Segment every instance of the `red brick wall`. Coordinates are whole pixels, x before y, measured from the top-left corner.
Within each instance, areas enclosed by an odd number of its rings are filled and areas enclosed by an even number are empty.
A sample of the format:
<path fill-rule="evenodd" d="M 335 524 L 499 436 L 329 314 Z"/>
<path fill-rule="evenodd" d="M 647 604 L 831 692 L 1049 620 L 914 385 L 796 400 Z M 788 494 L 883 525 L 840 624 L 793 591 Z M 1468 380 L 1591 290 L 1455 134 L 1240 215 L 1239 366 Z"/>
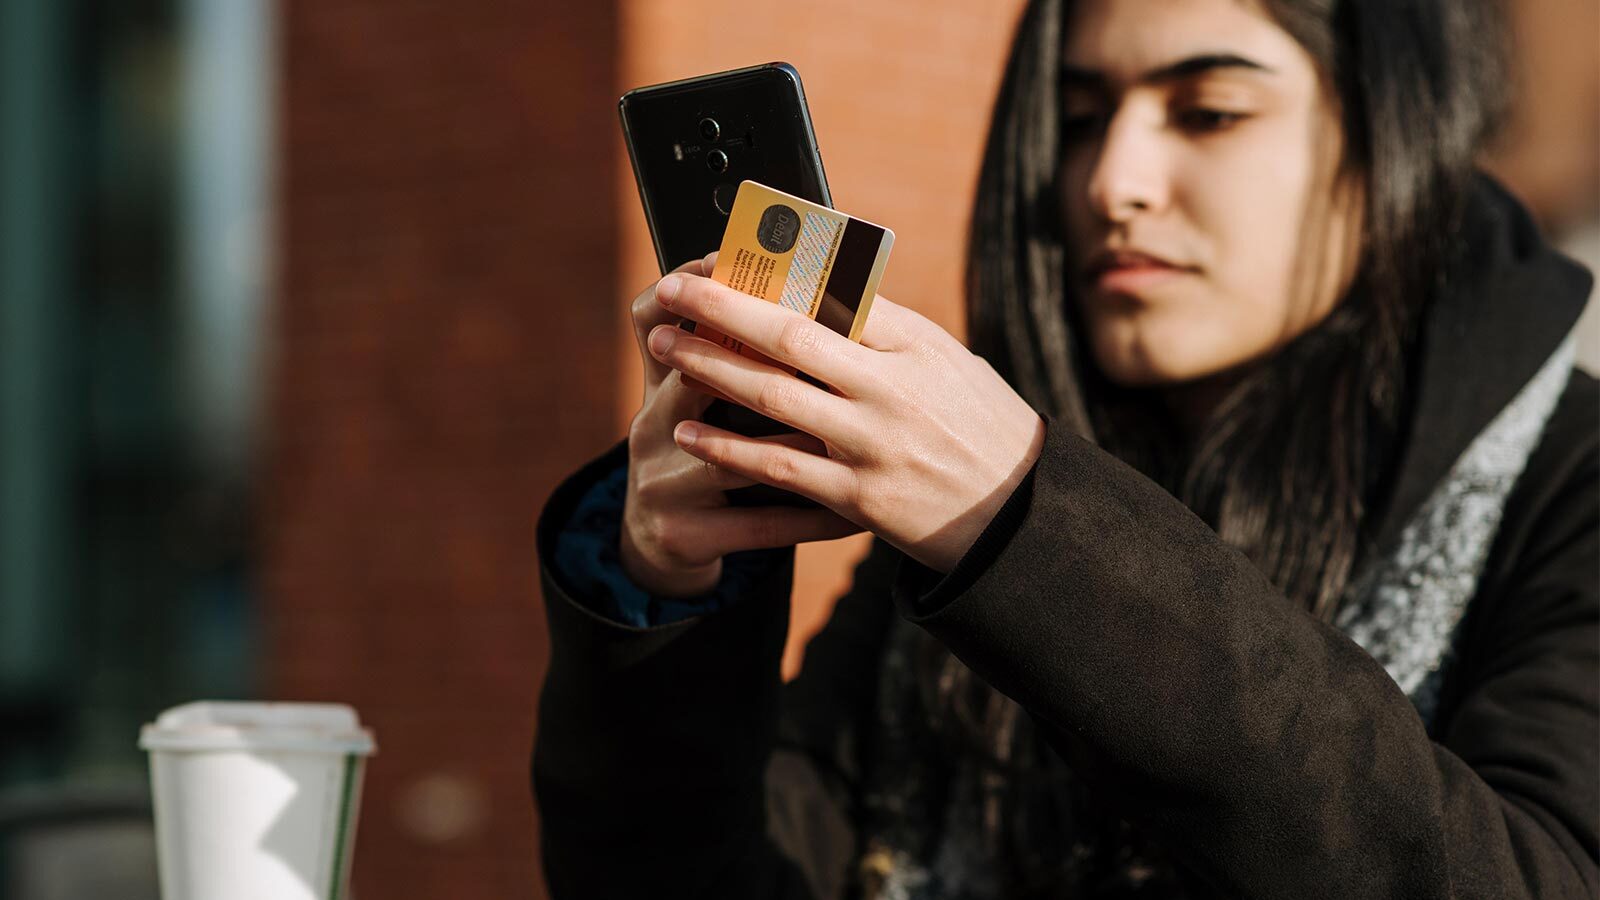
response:
<path fill-rule="evenodd" d="M 616 377 L 608 355 L 621 307 L 611 244 L 614 237 L 616 19 L 611 2 L 551 4 L 296 0 L 283 8 L 280 191 L 281 254 L 273 368 L 264 557 L 270 695 L 350 702 L 375 729 L 380 752 L 370 767 L 355 859 L 355 890 L 364 898 L 507 898 L 541 896 L 527 768 L 537 685 L 546 654 L 532 552 L 534 517 L 558 477 L 612 438 Z"/>

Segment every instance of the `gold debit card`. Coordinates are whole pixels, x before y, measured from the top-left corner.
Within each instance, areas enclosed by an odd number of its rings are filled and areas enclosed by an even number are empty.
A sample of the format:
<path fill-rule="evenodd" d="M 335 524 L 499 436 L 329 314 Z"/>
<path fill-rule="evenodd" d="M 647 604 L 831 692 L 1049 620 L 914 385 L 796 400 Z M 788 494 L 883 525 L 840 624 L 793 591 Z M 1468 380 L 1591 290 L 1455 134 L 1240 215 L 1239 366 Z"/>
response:
<path fill-rule="evenodd" d="M 893 231 L 748 180 L 740 183 L 711 278 L 734 289 L 799 312 L 854 341 L 858 342 L 887 263 L 894 236 Z M 706 325 L 695 326 L 693 333 L 749 357 L 794 373 L 794 368 L 779 363 Z"/>

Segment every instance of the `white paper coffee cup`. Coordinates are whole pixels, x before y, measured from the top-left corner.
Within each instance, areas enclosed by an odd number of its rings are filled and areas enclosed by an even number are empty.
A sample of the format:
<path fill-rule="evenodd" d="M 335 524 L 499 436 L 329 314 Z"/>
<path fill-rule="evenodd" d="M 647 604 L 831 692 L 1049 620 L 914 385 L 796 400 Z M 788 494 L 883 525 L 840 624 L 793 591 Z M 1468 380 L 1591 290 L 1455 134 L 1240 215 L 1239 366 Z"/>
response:
<path fill-rule="evenodd" d="M 376 750 L 370 730 L 362 728 L 353 709 L 340 704 L 197 702 L 169 709 L 141 730 L 140 746 L 149 751 L 163 900 L 342 900 L 346 895 L 365 758 Z"/>

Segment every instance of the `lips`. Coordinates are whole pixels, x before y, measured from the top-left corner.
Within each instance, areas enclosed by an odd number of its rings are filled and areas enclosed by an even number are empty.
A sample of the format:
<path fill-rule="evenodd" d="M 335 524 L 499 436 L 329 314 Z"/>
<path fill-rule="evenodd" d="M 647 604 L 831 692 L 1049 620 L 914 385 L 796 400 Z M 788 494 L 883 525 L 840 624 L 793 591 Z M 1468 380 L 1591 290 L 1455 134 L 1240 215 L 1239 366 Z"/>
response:
<path fill-rule="evenodd" d="M 1092 255 L 1084 269 L 1085 280 L 1091 286 L 1102 291 L 1117 293 L 1131 293 L 1181 275 L 1198 271 L 1198 267 L 1175 263 L 1157 255 L 1138 250 L 1124 249 L 1104 249 Z"/>

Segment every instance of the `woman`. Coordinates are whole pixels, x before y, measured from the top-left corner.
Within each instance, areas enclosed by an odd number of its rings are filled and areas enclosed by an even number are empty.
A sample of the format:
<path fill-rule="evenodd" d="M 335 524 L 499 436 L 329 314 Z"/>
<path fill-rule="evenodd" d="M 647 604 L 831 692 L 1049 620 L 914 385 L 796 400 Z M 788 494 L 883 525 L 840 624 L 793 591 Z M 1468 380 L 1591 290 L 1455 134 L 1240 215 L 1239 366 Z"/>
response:
<path fill-rule="evenodd" d="M 1280 0 L 1034 0 L 1021 21 L 997 105 L 978 195 L 969 267 L 971 352 L 913 312 L 879 297 L 859 346 L 781 309 L 727 292 L 694 263 L 642 293 L 632 308 L 646 365 L 645 400 L 626 441 L 559 488 L 540 520 L 552 648 L 534 764 L 548 880 L 554 897 L 1590 897 L 1599 883 L 1597 381 L 1572 367 L 1569 334 L 1589 288 L 1588 274 L 1543 245 L 1521 208 L 1472 165 L 1495 117 L 1499 77 L 1486 3 Z M 794 544 L 863 530 L 878 538 L 792 684 L 778 684 Z M 816 437 L 755 441 L 696 423 L 710 387 Z M 830 384 L 828 393 L 675 330 L 678 317 L 705 322 Z M 721 492 L 761 481 L 815 498 L 822 509 L 729 508 Z"/>

